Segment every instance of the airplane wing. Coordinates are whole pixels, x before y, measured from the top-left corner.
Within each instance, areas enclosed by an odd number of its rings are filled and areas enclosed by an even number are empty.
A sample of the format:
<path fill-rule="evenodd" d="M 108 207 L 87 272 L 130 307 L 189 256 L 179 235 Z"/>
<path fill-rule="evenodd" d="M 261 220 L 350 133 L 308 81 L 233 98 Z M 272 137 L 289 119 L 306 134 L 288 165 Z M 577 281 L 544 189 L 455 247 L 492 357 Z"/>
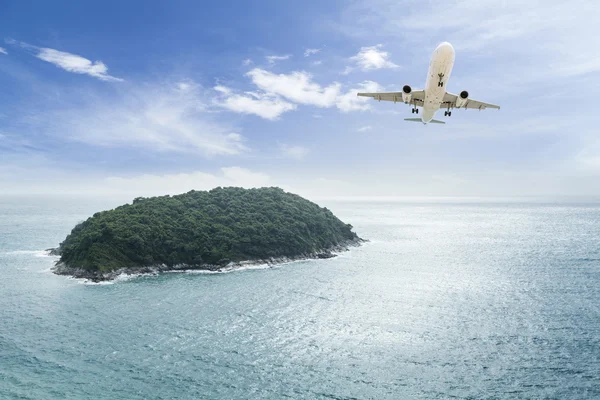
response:
<path fill-rule="evenodd" d="M 358 96 L 375 98 L 373 99 L 380 101 L 384 101 L 403 102 L 402 96 L 402 92 L 381 92 L 377 93 L 357 93 Z M 413 90 L 411 93 L 411 104 L 421 105 L 422 107 L 424 100 L 424 90 Z"/>
<path fill-rule="evenodd" d="M 479 101 L 468 98 L 466 103 L 459 108 L 470 109 L 477 109 L 482 110 L 488 108 L 500 109 L 500 106 Z M 456 102 L 458 95 L 447 92 L 444 96 L 443 102 L 440 108 L 446 108 L 449 104 L 451 108 L 456 108 Z"/>

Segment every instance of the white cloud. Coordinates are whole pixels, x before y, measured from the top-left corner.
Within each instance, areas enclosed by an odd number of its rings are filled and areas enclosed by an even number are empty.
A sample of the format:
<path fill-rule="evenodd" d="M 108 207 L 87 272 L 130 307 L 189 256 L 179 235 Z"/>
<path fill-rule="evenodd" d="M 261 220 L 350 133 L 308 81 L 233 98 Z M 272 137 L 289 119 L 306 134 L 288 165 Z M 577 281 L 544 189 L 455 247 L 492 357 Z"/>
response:
<path fill-rule="evenodd" d="M 272 65 L 276 63 L 278 61 L 286 60 L 292 57 L 289 54 L 288 55 L 278 56 L 267 56 L 266 58 L 268 63 Z"/>
<path fill-rule="evenodd" d="M 306 50 L 305 48 L 304 56 L 307 57 L 318 53 L 322 50 L 320 49 L 314 48 L 316 49 L 307 48 Z"/>
<path fill-rule="evenodd" d="M 503 76 L 497 80 L 507 85 L 525 85 L 531 81 L 550 82 L 549 77 L 568 77 L 600 71 L 600 60 L 589 58 L 589 42 L 583 39 L 600 36 L 600 25 L 593 23 L 600 19 L 600 9 L 593 0 L 584 0 L 573 7 L 572 3 L 556 0 L 533 0 L 528 2 L 487 0 L 467 0 L 442 2 L 418 1 L 399 2 L 395 0 L 359 0 L 342 11 L 342 23 L 337 27 L 349 35 L 361 38 L 365 36 L 399 40 L 402 46 L 414 49 L 426 48 L 428 54 L 442 39 L 451 42 L 457 51 L 457 57 L 470 51 L 479 58 L 494 57 L 493 62 Z M 487 77 L 492 73 L 487 67 L 482 73 Z M 539 46 L 527 46 L 523 43 L 543 43 Z M 519 70 L 519 74 L 514 73 L 516 66 Z"/>
<path fill-rule="evenodd" d="M 545 39 L 543 48 L 554 43 L 557 38 L 565 39 L 564 44 L 575 36 L 581 43 L 581 28 L 588 29 L 580 21 L 585 20 L 591 21 L 600 16 L 600 12 L 588 1 L 588 8 L 583 4 L 576 8 L 569 4 L 558 0 L 535 0 L 525 3 L 514 1 L 504 1 L 492 15 L 489 8 L 499 4 L 493 0 L 468 0 L 438 4 L 430 2 L 421 4 L 417 13 L 427 12 L 433 18 L 415 18 L 417 10 L 407 13 L 405 8 L 389 0 L 384 0 L 379 3 L 388 6 L 386 14 L 376 12 L 376 7 L 370 6 L 377 15 L 385 21 L 385 29 L 392 29 L 393 24 L 397 33 L 399 27 L 412 31 L 444 32 L 448 34 L 458 50 L 478 50 L 487 47 L 495 47 L 500 43 L 515 40 L 531 35 L 539 35 Z M 405 18 L 395 20 L 400 13 L 404 14 Z M 446 17 L 438 22 L 434 19 L 442 16 Z M 591 28 L 597 33 L 599 28 Z M 561 29 L 557 30 L 558 25 Z"/>
<path fill-rule="evenodd" d="M 70 170 L 57 170 L 39 163 L 36 159 L 29 158 L 26 167 L 17 166 L 13 164 L 5 166 L 0 163 L 0 194 L 34 194 L 89 195 L 118 198 L 118 202 L 129 201 L 138 196 L 151 196 L 174 195 L 194 190 L 208 190 L 218 187 L 235 187 L 254 188 L 275 186 L 270 176 L 264 173 L 236 166 L 221 168 L 216 171 L 195 171 L 175 173 L 155 174 L 122 174 L 105 176 Z"/>
<path fill-rule="evenodd" d="M 281 144 L 279 147 L 284 157 L 299 160 L 303 159 L 309 152 L 309 149 L 303 146 L 297 145 L 293 146 L 285 144 Z"/>
<path fill-rule="evenodd" d="M 39 53 L 35 56 L 43 60 L 49 62 L 67 71 L 79 74 L 86 74 L 97 78 L 104 81 L 123 81 L 123 79 L 114 77 L 107 74 L 108 69 L 104 63 L 100 61 L 93 62 L 81 56 L 48 48 L 40 48 Z"/>
<path fill-rule="evenodd" d="M 351 57 L 350 60 L 356 62 L 360 69 L 364 71 L 387 68 L 397 68 L 398 66 L 389 60 L 389 53 L 385 51 L 381 50 L 382 44 L 375 45 L 377 46 L 362 47 L 356 56 Z"/>
<path fill-rule="evenodd" d="M 247 73 L 255 85 L 263 91 L 284 97 L 289 100 L 299 104 L 308 104 L 320 107 L 330 107 L 335 104 L 338 95 L 340 90 L 340 84 L 335 82 L 327 87 L 322 87 L 312 81 L 312 76 L 306 72 L 300 71 L 293 72 L 289 74 L 275 74 L 262 69 L 256 68 Z"/>
<path fill-rule="evenodd" d="M 262 96 L 259 99 L 248 96 L 236 94 L 226 98 L 224 102 L 220 104 L 224 107 L 235 112 L 247 114 L 254 114 L 263 118 L 271 120 L 277 120 L 281 114 L 296 109 L 296 106 L 290 103 L 284 101 L 276 97 L 271 97 L 267 95 Z"/>
<path fill-rule="evenodd" d="M 331 199 L 346 196 L 356 196 L 363 195 L 367 192 L 366 188 L 370 186 L 365 184 L 361 185 L 346 181 L 345 179 L 318 177 L 313 177 L 309 179 L 294 182 L 292 186 L 285 189 L 291 192 L 296 193 L 307 198 L 316 200 L 319 199 Z"/>
<path fill-rule="evenodd" d="M 215 90 L 219 92 L 227 95 L 232 93 L 230 92 L 232 92 L 230 88 L 220 85 L 218 85 L 214 87 L 214 91 Z"/>
<path fill-rule="evenodd" d="M 252 59 L 248 58 L 249 59 L 246 59 L 242 62 L 244 66 L 248 66 L 252 64 L 253 64 L 253 63 Z"/>
<path fill-rule="evenodd" d="M 239 167 L 220 168 L 219 173 L 211 173 L 200 171 L 185 173 L 157 175 L 148 174 L 126 177 L 108 177 L 98 183 L 106 193 L 131 193 L 136 196 L 148 196 L 185 193 L 191 190 L 209 190 L 219 186 L 226 187 L 230 186 L 252 188 L 271 186 L 271 178 L 266 174 Z"/>
<path fill-rule="evenodd" d="M 222 86 L 218 86 L 214 88 L 224 95 L 219 99 L 215 100 L 215 104 L 220 107 L 224 108 L 237 113 L 248 114 L 253 114 L 268 120 L 275 120 L 279 118 L 281 114 L 296 109 L 296 105 L 290 103 L 283 100 L 277 96 L 272 94 L 252 92 L 247 92 L 244 94 L 236 94 L 230 89 Z"/>
<path fill-rule="evenodd" d="M 276 74 L 259 68 L 255 68 L 246 74 L 258 88 L 260 92 L 247 92 L 243 94 L 234 94 L 231 89 L 219 85 L 214 89 L 222 94 L 221 98 L 214 104 L 238 113 L 254 114 L 266 119 L 276 120 L 281 114 L 296 109 L 296 104 L 311 105 L 322 108 L 336 107 L 344 112 L 369 110 L 368 98 L 357 97 L 356 93 L 360 91 L 376 91 L 382 89 L 376 82 L 366 81 L 345 93 L 341 93 L 341 85 L 336 82 L 324 87 L 312 81 L 312 75 L 303 71 L 295 71 L 288 74 Z"/>
<path fill-rule="evenodd" d="M 7 55 L 8 53 L 5 48 L 0 47 L 0 53 Z"/>
<path fill-rule="evenodd" d="M 190 83 L 184 82 L 180 82 L 177 84 L 177 88 L 178 86 L 179 90 L 184 91 L 188 90 L 193 87 L 192 86 Z"/>
<path fill-rule="evenodd" d="M 336 99 L 336 107 L 343 112 L 360 111 L 370 110 L 369 100 L 373 100 L 365 97 L 358 97 L 357 92 L 374 92 L 381 91 L 382 87 L 378 83 L 371 81 L 366 81 L 358 85 L 358 87 L 350 90 Z"/>
<path fill-rule="evenodd" d="M 318 66 L 322 64 L 322 61 L 320 60 L 316 61 L 315 61 L 311 63 L 314 66 Z"/>
<path fill-rule="evenodd" d="M 115 206 L 134 197 L 184 193 L 190 190 L 206 190 L 219 186 L 232 186 L 253 187 L 278 186 L 313 200 L 336 197 L 351 197 L 362 196 L 366 193 L 375 199 L 381 196 L 389 196 L 397 199 L 401 196 L 560 196 L 568 195 L 585 196 L 598 196 L 600 189 L 599 179 L 600 163 L 598 159 L 582 160 L 586 165 L 582 165 L 579 171 L 565 169 L 566 164 L 556 165 L 551 169 L 541 170 L 537 164 L 529 168 L 506 170 L 490 167 L 483 170 L 467 170 L 453 162 L 446 165 L 444 171 L 426 164 L 407 168 L 400 164 L 392 168 L 375 168 L 367 162 L 357 166 L 350 162 L 337 172 L 321 167 L 319 175 L 307 170 L 303 173 L 291 174 L 284 172 L 279 164 L 269 170 L 257 171 L 240 167 L 222 168 L 216 171 L 209 170 L 181 171 L 149 174 L 120 172 L 109 175 L 90 172 L 83 168 L 56 169 L 56 162 L 27 154 L 27 158 L 11 156 L 0 160 L 0 194 L 33 194 L 90 195 L 115 198 Z M 422 198 L 415 201 L 432 201 Z M 339 168 L 341 160 L 337 160 L 336 164 Z"/>
<path fill-rule="evenodd" d="M 227 181 L 227 186 L 236 186 L 248 188 L 259 187 L 263 187 L 272 184 L 270 176 L 266 174 L 258 172 L 254 172 L 248 169 L 237 167 L 229 167 L 225 168 L 222 168 L 223 176 Z M 219 186 L 226 186 L 222 184 Z"/>
<path fill-rule="evenodd" d="M 53 64 L 69 72 L 88 75 L 104 81 L 116 81 L 120 82 L 124 80 L 107 74 L 108 68 L 102 61 L 97 61 L 93 62 L 88 59 L 78 55 L 49 48 L 43 48 L 23 42 L 19 42 L 12 39 L 5 40 L 8 44 L 17 45 L 25 49 L 33 52 L 34 56 L 42 60 Z"/>
<path fill-rule="evenodd" d="M 372 126 L 364 126 L 359 128 L 358 127 L 357 132 L 365 132 L 369 131 L 373 129 Z"/>
<path fill-rule="evenodd" d="M 29 121 L 35 130 L 55 137 L 77 141 L 97 146 L 116 147 L 136 147 L 154 151 L 192 153 L 208 156 L 238 154 L 246 150 L 243 139 L 231 125 L 215 120 L 215 114 L 209 112 L 210 100 L 208 95 L 195 83 L 188 81 L 182 87 L 181 83 L 161 84 L 143 87 L 131 87 L 127 93 L 112 97 L 98 98 L 88 93 L 82 92 L 75 95 L 72 103 L 58 105 L 53 110 L 37 114 L 34 120 Z"/>

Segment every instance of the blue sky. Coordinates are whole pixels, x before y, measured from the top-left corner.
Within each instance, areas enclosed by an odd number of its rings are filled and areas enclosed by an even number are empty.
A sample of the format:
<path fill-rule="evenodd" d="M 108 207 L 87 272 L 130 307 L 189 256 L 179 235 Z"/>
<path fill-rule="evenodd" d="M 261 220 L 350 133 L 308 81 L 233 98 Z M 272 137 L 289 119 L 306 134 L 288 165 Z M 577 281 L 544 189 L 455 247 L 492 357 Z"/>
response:
<path fill-rule="evenodd" d="M 77 193 L 143 195 L 173 193 L 224 185 L 258 186 L 277 185 L 313 198 L 339 196 L 463 196 L 600 195 L 600 142 L 597 135 L 600 58 L 597 54 L 600 13 L 594 2 L 467 0 L 458 2 L 359 0 L 351 1 L 224 1 L 217 3 L 190 1 L 131 1 L 77 2 L 7 1 L 0 3 L 0 181 L 0 193 Z M 380 103 L 355 97 L 357 90 L 399 90 L 405 84 L 422 88 L 431 52 L 440 41 L 450 41 L 456 49 L 456 60 L 448 90 L 457 93 L 465 89 L 476 99 L 501 105 L 501 111 L 455 111 L 445 126 L 404 123 L 410 114 L 409 105 Z"/>

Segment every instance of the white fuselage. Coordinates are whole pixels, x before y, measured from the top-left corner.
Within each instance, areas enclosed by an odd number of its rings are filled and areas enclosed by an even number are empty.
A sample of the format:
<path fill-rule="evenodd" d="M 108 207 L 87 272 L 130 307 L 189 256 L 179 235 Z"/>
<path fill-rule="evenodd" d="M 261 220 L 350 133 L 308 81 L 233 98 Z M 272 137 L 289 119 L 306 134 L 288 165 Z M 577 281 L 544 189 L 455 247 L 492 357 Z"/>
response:
<path fill-rule="evenodd" d="M 447 42 L 443 42 L 437 47 L 433 53 L 429 67 L 424 92 L 425 93 L 421 119 L 423 123 L 427 123 L 431 121 L 438 110 L 439 110 L 444 98 L 448 81 L 452 70 L 455 59 L 455 53 L 451 44 Z"/>

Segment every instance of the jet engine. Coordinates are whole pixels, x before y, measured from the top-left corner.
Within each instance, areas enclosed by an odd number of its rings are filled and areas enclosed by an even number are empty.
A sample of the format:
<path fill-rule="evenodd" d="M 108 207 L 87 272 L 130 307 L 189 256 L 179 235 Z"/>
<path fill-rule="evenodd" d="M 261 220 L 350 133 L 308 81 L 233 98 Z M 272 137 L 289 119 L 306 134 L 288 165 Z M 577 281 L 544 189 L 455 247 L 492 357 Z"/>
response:
<path fill-rule="evenodd" d="M 463 90 L 459 95 L 456 100 L 456 108 L 461 108 L 461 107 L 465 106 L 468 100 L 469 93 L 468 92 Z"/>
<path fill-rule="evenodd" d="M 405 85 L 402 90 L 402 99 L 404 103 L 410 103 L 412 94 L 411 96 L 412 89 L 409 85 Z"/>

